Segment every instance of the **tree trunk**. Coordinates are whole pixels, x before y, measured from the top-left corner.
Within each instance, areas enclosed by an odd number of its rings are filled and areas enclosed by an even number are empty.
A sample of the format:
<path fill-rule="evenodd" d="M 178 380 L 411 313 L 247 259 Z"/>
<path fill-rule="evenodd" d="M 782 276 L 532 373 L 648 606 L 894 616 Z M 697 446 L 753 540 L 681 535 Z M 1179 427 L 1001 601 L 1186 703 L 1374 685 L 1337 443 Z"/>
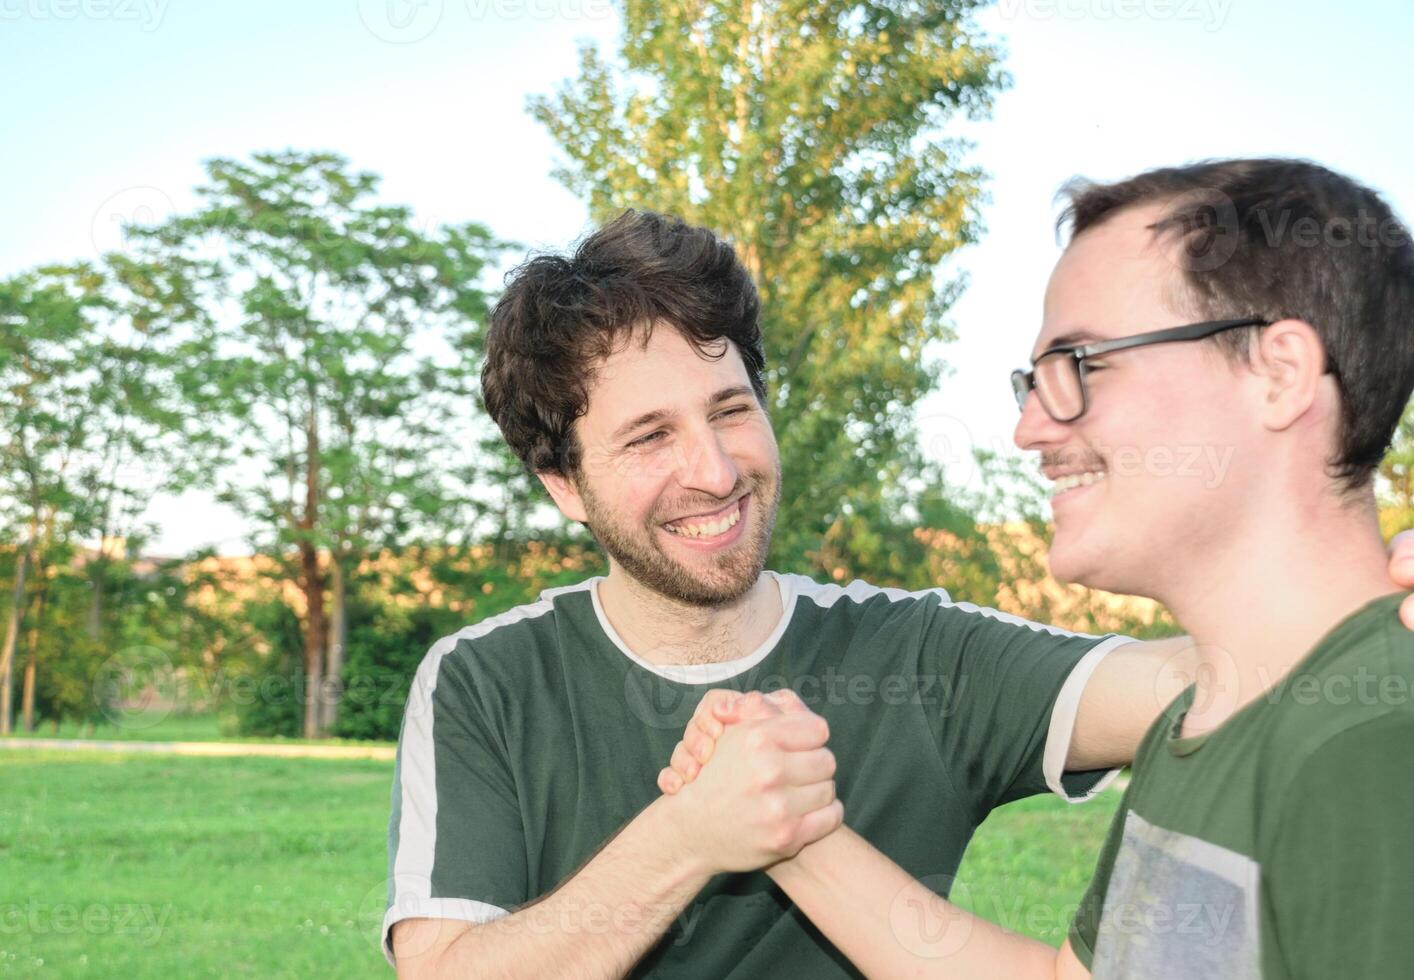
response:
<path fill-rule="evenodd" d="M 102 627 L 104 596 L 104 585 L 106 581 L 106 568 L 108 560 L 102 553 L 100 544 L 100 554 L 89 565 L 89 579 L 91 587 L 90 599 L 86 624 L 89 637 L 96 641 L 100 639 Z"/>
<path fill-rule="evenodd" d="M 12 727 L 12 679 L 14 656 L 18 641 L 19 631 L 23 614 L 25 584 L 30 556 L 29 545 L 18 554 L 14 586 L 10 607 L 10 614 L 3 645 L 0 649 L 0 735 L 10 735 Z"/>
<path fill-rule="evenodd" d="M 303 737 L 313 740 L 321 736 L 319 706 L 326 631 L 324 611 L 323 576 L 319 567 L 318 552 L 310 542 L 302 542 L 300 547 L 307 612 L 304 658 L 305 679 Z"/>
<path fill-rule="evenodd" d="M 329 570 L 330 578 L 330 612 L 327 645 L 327 660 L 324 677 L 324 686 L 321 707 L 320 730 L 327 733 L 332 730 L 337 720 L 338 710 L 343 690 L 342 674 L 347 636 L 346 595 L 345 577 L 341 556 L 332 553 Z"/>
<path fill-rule="evenodd" d="M 324 610 L 324 585 L 315 534 L 318 527 L 320 452 L 316 403 L 312 394 L 306 422 L 307 463 L 305 469 L 306 494 L 300 548 L 307 615 L 304 655 L 305 686 L 303 735 L 308 739 L 320 738 L 322 668 L 326 642 L 326 628 Z"/>
<path fill-rule="evenodd" d="M 36 574 L 39 582 L 38 593 L 35 599 L 35 608 L 28 639 L 28 655 L 24 672 L 21 702 L 21 709 L 23 730 L 28 734 L 34 731 L 35 688 L 40 639 L 47 598 L 48 585 L 45 567 L 42 563 L 36 565 Z"/>
<path fill-rule="evenodd" d="M 23 732 L 28 733 L 34 732 L 34 711 L 36 668 L 36 655 L 31 651 L 25 666 L 23 680 L 21 708 Z"/>

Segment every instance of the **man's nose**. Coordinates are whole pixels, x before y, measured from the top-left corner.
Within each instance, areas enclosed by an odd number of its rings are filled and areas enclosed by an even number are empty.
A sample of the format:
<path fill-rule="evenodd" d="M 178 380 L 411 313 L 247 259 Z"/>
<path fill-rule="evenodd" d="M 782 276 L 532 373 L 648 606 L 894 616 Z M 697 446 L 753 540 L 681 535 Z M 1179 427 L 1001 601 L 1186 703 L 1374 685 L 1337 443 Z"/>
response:
<path fill-rule="evenodd" d="M 1039 395 L 1033 389 L 1027 395 L 1022 405 L 1021 415 L 1014 431 L 1014 442 L 1021 450 L 1037 450 L 1064 440 L 1068 433 L 1068 424 L 1055 421 L 1041 404 Z"/>
<path fill-rule="evenodd" d="M 738 467 L 723 447 L 717 433 L 709 429 L 692 439 L 680 442 L 679 481 L 684 488 L 698 490 L 716 497 L 726 497 L 736 485 L 739 475 Z"/>

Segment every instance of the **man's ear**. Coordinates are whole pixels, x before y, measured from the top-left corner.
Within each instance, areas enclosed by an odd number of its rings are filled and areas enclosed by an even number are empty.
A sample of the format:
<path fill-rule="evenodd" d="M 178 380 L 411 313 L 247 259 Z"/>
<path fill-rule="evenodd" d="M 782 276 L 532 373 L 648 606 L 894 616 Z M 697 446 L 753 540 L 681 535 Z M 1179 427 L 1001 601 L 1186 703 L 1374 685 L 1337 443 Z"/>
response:
<path fill-rule="evenodd" d="M 537 472 L 536 475 L 564 516 L 573 522 L 587 523 L 587 516 L 582 499 L 575 485 L 574 481 L 562 474 L 550 472 Z"/>
<path fill-rule="evenodd" d="M 1272 431 L 1285 430 L 1302 418 L 1317 402 L 1326 369 L 1326 357 L 1323 344 L 1317 332 L 1310 324 L 1298 319 L 1286 319 L 1271 324 L 1258 332 L 1256 355 L 1253 360 L 1253 368 L 1264 383 L 1263 424 Z"/>

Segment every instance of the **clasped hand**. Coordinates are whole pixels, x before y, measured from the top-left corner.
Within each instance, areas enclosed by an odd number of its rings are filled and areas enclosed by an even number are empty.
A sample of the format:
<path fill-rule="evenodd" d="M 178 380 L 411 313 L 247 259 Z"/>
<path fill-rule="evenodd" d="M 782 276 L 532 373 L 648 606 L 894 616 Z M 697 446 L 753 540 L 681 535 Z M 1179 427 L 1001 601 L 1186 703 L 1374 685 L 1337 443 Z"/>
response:
<path fill-rule="evenodd" d="M 842 823 L 843 807 L 834 792 L 835 757 L 827 747 L 828 724 L 788 689 L 767 695 L 715 689 L 704 695 L 674 752 L 669 766 L 660 773 L 657 785 L 667 795 L 677 797 L 693 850 L 706 858 L 712 871 L 747 871 L 763 868 L 794 856 L 804 846 L 832 832 Z"/>

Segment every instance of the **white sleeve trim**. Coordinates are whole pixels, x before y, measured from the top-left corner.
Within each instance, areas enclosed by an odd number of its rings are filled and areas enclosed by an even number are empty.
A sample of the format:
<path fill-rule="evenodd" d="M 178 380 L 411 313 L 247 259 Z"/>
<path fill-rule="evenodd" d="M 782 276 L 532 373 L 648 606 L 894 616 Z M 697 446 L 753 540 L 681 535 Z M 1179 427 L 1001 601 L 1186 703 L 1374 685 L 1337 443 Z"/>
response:
<path fill-rule="evenodd" d="M 1122 767 L 1112 768 L 1087 792 L 1079 796 L 1068 795 L 1061 782 L 1069 751 L 1083 691 L 1094 671 L 1104 657 L 1118 647 L 1136 641 L 1127 636 L 1115 636 L 1102 641 L 1085 654 L 1071 671 L 1059 692 L 1053 707 L 1043 760 L 1043 771 L 1047 785 L 1056 794 L 1071 803 L 1086 802 L 1104 789 L 1117 777 Z"/>
<path fill-rule="evenodd" d="M 396 967 L 392 946 L 391 931 L 394 924 L 405 919 L 414 918 L 426 918 L 455 920 L 478 924 L 490 922 L 508 915 L 508 911 L 497 906 L 472 900 L 455 898 L 432 898 L 424 897 L 411 890 L 400 892 L 385 913 L 382 926 L 382 949 L 389 964 Z"/>

